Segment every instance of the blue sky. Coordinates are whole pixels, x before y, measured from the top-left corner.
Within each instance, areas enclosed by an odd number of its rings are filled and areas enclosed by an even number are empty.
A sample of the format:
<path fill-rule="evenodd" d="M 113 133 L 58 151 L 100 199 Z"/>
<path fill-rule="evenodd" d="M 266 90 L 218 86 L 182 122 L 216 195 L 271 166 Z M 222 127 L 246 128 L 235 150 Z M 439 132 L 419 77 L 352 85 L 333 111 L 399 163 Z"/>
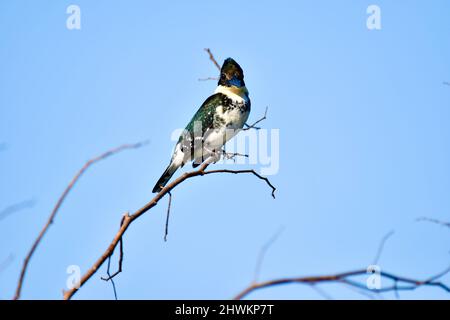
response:
<path fill-rule="evenodd" d="M 120 144 L 150 140 L 145 148 L 123 152 L 92 167 L 68 197 L 55 222 L 32 259 L 23 289 L 23 299 L 61 299 L 69 265 L 78 265 L 84 273 L 107 247 L 124 212 L 135 210 L 150 200 L 152 187 L 168 163 L 173 144 L 169 137 L 174 129 L 183 127 L 201 104 L 215 89 L 215 82 L 197 79 L 218 74 L 202 48 L 210 47 L 220 62 L 230 55 L 242 65 L 252 101 L 251 120 L 257 120 L 269 106 L 268 119 L 261 124 L 265 129 L 280 129 L 280 171 L 269 178 L 278 187 L 276 201 L 265 184 L 249 176 L 216 175 L 190 180 L 174 190 L 168 243 L 163 241 L 166 200 L 135 222 L 126 233 L 124 271 L 116 280 L 119 299 L 226 299 L 235 295 L 252 281 L 259 250 L 282 226 L 284 231 L 268 251 L 259 279 L 333 273 L 366 267 L 373 262 L 381 238 L 392 229 L 396 231 L 387 243 L 378 265 L 384 270 L 410 277 L 425 278 L 448 267 L 450 230 L 433 224 L 414 221 L 421 215 L 450 221 L 450 107 L 450 60 L 448 1 L 263 1 L 255 2 L 169 1 L 39 1 L 1 1 L 0 6 L 0 143 L 7 146 L 0 151 L 0 209 L 32 198 L 36 204 L 0 220 L 0 263 L 12 255 L 14 259 L 0 273 L 0 299 L 12 298 L 21 262 L 65 186 L 86 160 Z M 293 285 L 256 292 L 250 298 L 318 299 L 323 297 L 309 287 Z M 81 299 L 114 299 L 111 285 L 99 279 L 105 272 L 105 265 L 74 297 Z M 402 298 L 449 299 L 449 295 L 434 288 L 422 288 L 416 291 L 400 293 Z M 357 299 L 365 297 L 342 285 L 322 285 L 322 289 L 334 298 Z M 81 30 L 66 29 L 66 7 L 76 3 L 81 9 Z M 373 3 L 381 8 L 382 30 L 368 30 L 366 8 Z M 244 165 L 235 168 L 260 168 Z"/>

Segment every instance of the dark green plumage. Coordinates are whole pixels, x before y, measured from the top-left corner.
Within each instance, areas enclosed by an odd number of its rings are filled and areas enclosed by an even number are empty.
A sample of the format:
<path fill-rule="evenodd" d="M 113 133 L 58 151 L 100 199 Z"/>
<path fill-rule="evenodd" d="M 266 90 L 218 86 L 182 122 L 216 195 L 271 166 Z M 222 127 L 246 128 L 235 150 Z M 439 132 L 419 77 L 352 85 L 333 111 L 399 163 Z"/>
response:
<path fill-rule="evenodd" d="M 206 99 L 190 121 L 186 127 L 184 132 L 180 135 L 178 142 L 181 142 L 183 149 L 191 148 L 191 154 L 194 150 L 194 143 L 195 139 L 202 139 L 206 138 L 204 134 L 209 130 L 219 128 L 225 124 L 225 120 L 221 118 L 215 113 L 218 106 L 223 106 L 224 110 L 231 104 L 231 100 L 225 95 L 221 93 L 216 93 Z M 199 132 L 194 132 L 196 130 Z"/>
<path fill-rule="evenodd" d="M 228 104 L 226 100 L 230 100 L 226 96 L 220 93 L 216 93 L 205 100 L 205 101 L 192 118 L 191 120 L 185 128 L 188 132 L 193 133 L 194 129 L 194 123 L 197 121 L 201 122 L 203 132 L 210 128 L 213 128 L 216 109 L 219 105 L 223 105 Z"/>
<path fill-rule="evenodd" d="M 223 63 L 216 93 L 207 98 L 192 118 L 179 138 L 170 162 L 163 174 L 153 188 L 153 192 L 159 192 L 167 183 L 178 168 L 183 167 L 186 162 L 193 161 L 194 168 L 209 157 L 220 158 L 220 152 L 227 141 L 233 137 L 243 126 L 247 120 L 250 110 L 250 101 L 247 89 L 245 86 L 243 70 L 235 60 L 228 58 Z"/>

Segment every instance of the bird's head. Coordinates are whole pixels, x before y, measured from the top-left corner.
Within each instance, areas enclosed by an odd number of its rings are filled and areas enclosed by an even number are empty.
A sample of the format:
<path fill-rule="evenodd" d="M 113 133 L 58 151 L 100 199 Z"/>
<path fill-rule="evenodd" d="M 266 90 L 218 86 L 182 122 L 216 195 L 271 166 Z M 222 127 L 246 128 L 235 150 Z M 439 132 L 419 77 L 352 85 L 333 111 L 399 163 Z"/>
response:
<path fill-rule="evenodd" d="M 221 69 L 220 78 L 218 82 L 218 86 L 232 87 L 241 88 L 245 87 L 243 70 L 237 62 L 231 58 L 227 58 L 224 62 Z"/>

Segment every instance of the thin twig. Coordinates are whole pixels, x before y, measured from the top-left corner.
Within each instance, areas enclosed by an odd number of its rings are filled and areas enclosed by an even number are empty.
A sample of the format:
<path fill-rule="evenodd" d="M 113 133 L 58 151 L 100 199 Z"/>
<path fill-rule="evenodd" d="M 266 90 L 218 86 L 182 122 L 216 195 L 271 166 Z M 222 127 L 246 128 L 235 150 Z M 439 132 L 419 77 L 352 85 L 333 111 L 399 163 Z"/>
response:
<path fill-rule="evenodd" d="M 376 254 L 374 260 L 373 264 L 375 265 L 377 264 L 379 260 L 383 250 L 386 242 L 394 233 L 394 231 L 392 230 L 386 234 L 382 239 L 380 243 Z"/>
<path fill-rule="evenodd" d="M 116 148 L 110 150 L 88 161 L 84 165 L 73 178 L 59 198 L 48 219 L 46 223 L 42 229 L 39 234 L 25 258 L 23 264 L 17 286 L 15 294 L 13 298 L 15 300 L 19 299 L 21 294 L 22 287 L 25 276 L 29 262 L 39 244 L 46 233 L 50 226 L 53 222 L 59 210 L 67 196 L 77 182 L 90 166 L 97 162 L 101 161 L 124 150 L 140 148 L 148 142 L 142 142 L 134 144 L 125 144 Z"/>
<path fill-rule="evenodd" d="M 265 111 L 264 116 L 251 125 L 246 124 L 248 123 L 243 124 L 247 127 L 241 130 L 246 131 L 251 129 L 255 129 L 258 130 L 262 128 L 258 127 L 256 127 L 257 124 L 266 119 L 267 115 L 268 107 L 266 107 Z"/>
<path fill-rule="evenodd" d="M 205 78 L 199 78 L 198 81 L 212 81 L 210 80 L 214 81 L 218 81 L 220 79 L 216 77 L 207 77 Z"/>
<path fill-rule="evenodd" d="M 209 57 L 209 58 L 218 69 L 219 71 L 221 70 L 220 66 L 214 57 L 214 56 L 209 48 L 205 48 L 204 50 L 208 53 Z M 205 78 L 199 78 L 198 81 L 207 81 L 212 80 L 217 81 L 220 79 L 216 77 L 207 77 Z"/>
<path fill-rule="evenodd" d="M 107 273 L 108 277 L 101 277 L 102 280 L 106 281 L 110 281 L 120 273 L 122 272 L 123 258 L 124 254 L 123 247 L 123 240 L 121 237 L 119 240 L 119 255 L 118 270 L 111 275 L 110 272 L 110 264 L 108 264 L 107 271 Z M 110 259 L 111 259 L 112 255 L 111 255 L 107 258 Z"/>
<path fill-rule="evenodd" d="M 346 283 L 344 283 L 345 287 L 364 296 L 368 298 L 369 299 L 374 300 L 377 298 L 374 295 L 374 293 L 366 291 L 367 290 L 362 290 L 359 288 L 358 288 Z"/>
<path fill-rule="evenodd" d="M 424 281 L 424 282 L 429 283 L 434 281 L 442 277 L 450 272 L 450 266 L 448 267 L 441 272 L 431 277 Z"/>
<path fill-rule="evenodd" d="M 221 68 L 220 66 L 214 57 L 214 56 L 209 48 L 205 48 L 204 50 L 208 53 L 210 61 L 211 60 L 220 72 Z"/>
<path fill-rule="evenodd" d="M 394 281 L 394 293 L 397 300 L 401 299 L 400 298 L 400 296 L 398 290 L 398 281 Z"/>
<path fill-rule="evenodd" d="M 170 209 L 171 209 L 172 195 L 170 191 L 168 192 L 169 198 L 167 212 L 166 216 L 165 233 L 164 237 L 164 241 L 167 241 L 168 231 L 169 225 Z"/>
<path fill-rule="evenodd" d="M 120 248 L 119 255 L 118 270 L 112 275 L 110 275 L 110 267 L 108 264 L 107 273 L 109 277 L 105 278 L 101 277 L 102 280 L 107 281 L 111 280 L 113 278 L 118 274 L 122 272 L 123 256 L 124 256 L 123 249 L 123 238 L 122 236 L 119 240 L 119 250 Z M 129 214 L 128 212 L 123 215 L 120 225 L 120 227 L 122 226 L 126 218 Z M 113 251 L 110 256 L 111 258 L 113 254 L 115 252 Z"/>
<path fill-rule="evenodd" d="M 313 289 L 320 295 L 325 299 L 328 300 L 333 300 L 332 296 L 330 295 L 324 290 L 317 285 L 312 285 L 311 288 Z"/>
<path fill-rule="evenodd" d="M 118 300 L 117 295 L 117 293 L 115 283 L 113 279 L 113 276 L 110 275 L 111 257 L 111 256 L 108 257 L 107 272 L 108 278 L 103 278 L 103 277 L 100 279 L 107 281 L 111 281 L 113 289 L 113 293 L 114 293 L 115 300 Z"/>
<path fill-rule="evenodd" d="M 255 269 L 254 278 L 253 282 L 257 282 L 257 281 L 259 277 L 261 268 L 264 261 L 265 256 L 268 250 L 276 241 L 282 233 L 284 230 L 284 226 L 281 226 L 278 231 L 264 244 L 259 253 L 256 265 L 255 264 Z"/>
<path fill-rule="evenodd" d="M 115 284 L 114 279 L 115 276 L 122 272 L 123 259 L 124 255 L 123 244 L 123 238 L 122 236 L 119 240 L 119 253 L 118 270 L 114 273 L 111 275 L 110 271 L 111 263 L 111 259 L 113 255 L 115 250 L 114 249 L 109 257 L 108 256 L 107 273 L 108 277 L 101 277 L 102 280 L 107 281 L 111 281 L 115 298 L 115 300 L 119 300 L 117 298 L 117 293 Z M 120 223 L 120 226 L 122 226 L 124 222 L 126 217 L 129 215 L 128 212 L 124 214 Z"/>
<path fill-rule="evenodd" d="M 249 173 L 254 175 L 260 179 L 265 181 L 268 186 L 272 189 L 272 193 L 271 194 L 274 199 L 275 199 L 275 194 L 276 188 L 273 186 L 268 178 L 262 176 L 255 171 L 251 169 L 243 170 L 232 170 L 224 169 L 220 169 L 218 170 L 214 170 L 204 171 L 203 174 L 224 173 L 238 174 L 245 173 Z"/>
<path fill-rule="evenodd" d="M 26 200 L 12 205 L 7 207 L 1 211 L 0 212 L 0 221 L 7 217 L 8 216 L 19 211 L 29 208 L 32 208 L 36 203 L 36 201 L 32 199 L 33 200 Z"/>
<path fill-rule="evenodd" d="M 152 200 L 139 209 L 131 215 L 126 215 L 122 225 L 105 251 L 81 278 L 79 288 L 73 288 L 67 291 L 64 291 L 64 299 L 67 300 L 71 299 L 76 292 L 92 277 L 108 258 L 112 253 L 122 237 L 132 222 L 158 204 L 159 201 L 167 194 L 184 181 L 194 177 L 218 173 L 232 173 L 236 174 L 245 173 L 252 174 L 265 181 L 272 189 L 272 195 L 274 198 L 274 193 L 276 189 L 267 178 L 261 176 L 252 170 L 241 170 L 237 171 L 227 170 L 215 170 L 205 171 L 214 159 L 211 158 L 203 163 L 198 170 L 185 173 L 161 189 Z"/>
<path fill-rule="evenodd" d="M 430 222 L 444 226 L 450 228 L 450 222 L 447 222 L 436 219 L 426 217 L 422 217 L 420 218 L 419 218 L 415 221 L 425 221 Z"/>

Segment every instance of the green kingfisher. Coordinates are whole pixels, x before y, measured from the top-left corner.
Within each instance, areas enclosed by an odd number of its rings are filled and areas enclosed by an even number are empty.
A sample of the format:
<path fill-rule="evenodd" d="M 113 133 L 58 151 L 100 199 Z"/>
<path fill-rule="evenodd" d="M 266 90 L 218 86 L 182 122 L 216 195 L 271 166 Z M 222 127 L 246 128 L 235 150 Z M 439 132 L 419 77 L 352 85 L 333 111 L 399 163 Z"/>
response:
<path fill-rule="evenodd" d="M 178 168 L 183 167 L 185 163 L 193 161 L 193 167 L 195 168 L 206 160 L 211 157 L 217 158 L 226 142 L 236 135 L 243 127 L 249 116 L 251 104 L 248 91 L 245 85 L 243 71 L 239 64 L 231 58 L 227 58 L 222 65 L 218 85 L 213 95 L 207 98 L 195 114 L 180 136 L 174 150 L 170 163 L 156 184 L 153 189 L 154 193 L 159 192 L 167 183 Z"/>

